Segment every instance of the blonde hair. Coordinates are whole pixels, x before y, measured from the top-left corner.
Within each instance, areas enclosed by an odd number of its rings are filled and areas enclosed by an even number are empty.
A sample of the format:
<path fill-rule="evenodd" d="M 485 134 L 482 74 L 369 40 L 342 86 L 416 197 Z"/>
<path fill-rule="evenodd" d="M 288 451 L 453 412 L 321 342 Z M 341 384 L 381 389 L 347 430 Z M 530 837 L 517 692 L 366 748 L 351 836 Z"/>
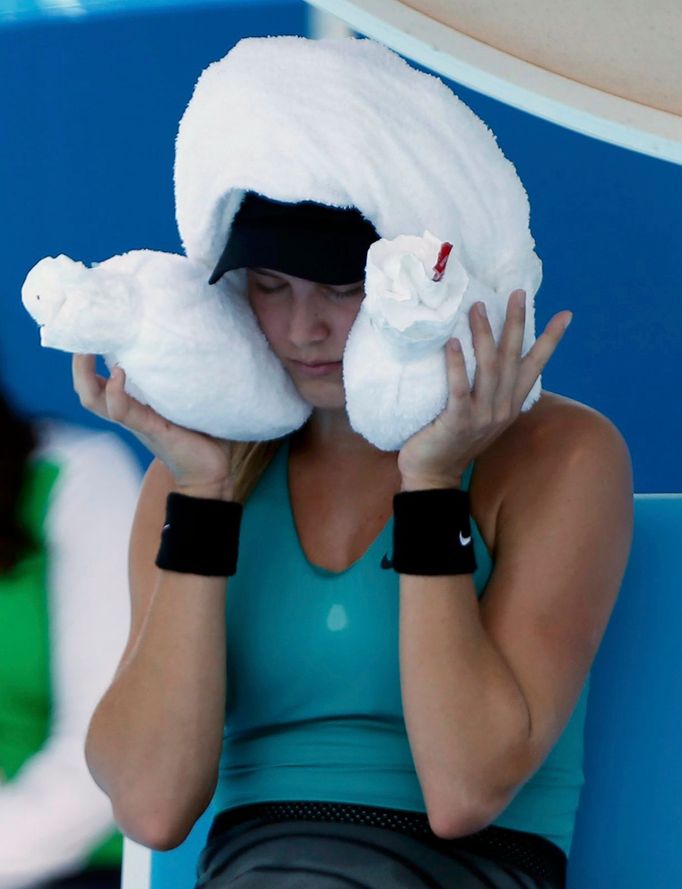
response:
<path fill-rule="evenodd" d="M 287 437 L 267 441 L 249 442 L 233 442 L 232 449 L 232 467 L 235 478 L 235 500 L 244 503 L 269 465 L 279 448 L 286 442 Z"/>

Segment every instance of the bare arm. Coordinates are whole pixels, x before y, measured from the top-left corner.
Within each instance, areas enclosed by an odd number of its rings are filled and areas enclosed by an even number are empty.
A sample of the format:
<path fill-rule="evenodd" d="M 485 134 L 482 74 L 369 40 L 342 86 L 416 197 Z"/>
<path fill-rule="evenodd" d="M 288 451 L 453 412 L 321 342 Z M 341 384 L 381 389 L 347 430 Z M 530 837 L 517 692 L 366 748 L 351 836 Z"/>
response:
<path fill-rule="evenodd" d="M 493 821 L 547 757 L 570 718 L 605 631 L 625 569 L 632 530 L 632 492 L 629 456 L 619 433 L 603 418 L 585 409 L 561 406 L 533 411 L 547 421 L 535 423 L 526 415 L 496 448 L 507 476 L 494 540 L 495 566 L 484 597 L 479 604 L 470 575 L 435 577 L 402 576 L 400 583 L 401 639 L 401 676 L 406 725 L 434 831 L 447 838 L 477 831 Z"/>
<path fill-rule="evenodd" d="M 479 607 L 471 576 L 400 577 L 400 638 L 401 684 L 408 736 L 434 832 L 448 838 L 478 831 L 499 814 L 547 756 L 566 725 L 580 693 L 607 624 L 625 568 L 632 529 L 632 484 L 628 450 L 614 427 L 594 411 L 544 398 L 523 416 L 519 411 L 530 389 L 554 351 L 571 319 L 567 311 L 554 316 L 528 352 L 522 355 L 525 308 L 521 291 L 509 299 L 505 325 L 498 345 L 483 311 L 473 308 L 469 316 L 477 362 L 473 389 L 468 382 L 461 349 L 456 340 L 447 351 L 449 398 L 444 412 L 403 446 L 398 458 L 403 490 L 457 486 L 466 465 L 478 456 L 497 479 L 487 479 L 484 488 L 496 489 L 499 499 L 494 533 L 489 537 L 496 564 Z"/>
<path fill-rule="evenodd" d="M 166 494 L 173 488 L 173 478 L 163 464 L 156 460 L 147 472 L 136 514 L 130 546 L 130 573 L 132 618 L 130 638 L 113 682 L 95 710 L 87 735 L 86 760 L 96 782 L 110 797 L 116 820 L 127 835 L 152 848 L 165 849 L 179 845 L 210 801 L 216 785 L 224 719 L 226 683 L 226 648 L 225 621 L 226 579 L 162 571 L 153 565 L 164 519 Z"/>
<path fill-rule="evenodd" d="M 225 442 L 173 425 L 123 392 L 124 375 L 115 373 L 108 381 L 95 374 L 94 356 L 74 356 L 74 385 L 84 407 L 133 431 L 156 456 L 143 482 L 132 530 L 130 549 L 131 628 L 129 638 L 114 679 L 92 715 L 86 742 L 86 760 L 94 780 L 111 799 L 114 815 L 122 830 L 136 841 L 156 849 L 171 849 L 183 840 L 210 801 L 216 785 L 224 717 L 226 685 L 225 577 L 210 577 L 159 570 L 154 563 L 165 518 L 166 495 L 173 489 L 192 496 L 232 500 L 234 493 L 230 468 L 231 445 Z"/>

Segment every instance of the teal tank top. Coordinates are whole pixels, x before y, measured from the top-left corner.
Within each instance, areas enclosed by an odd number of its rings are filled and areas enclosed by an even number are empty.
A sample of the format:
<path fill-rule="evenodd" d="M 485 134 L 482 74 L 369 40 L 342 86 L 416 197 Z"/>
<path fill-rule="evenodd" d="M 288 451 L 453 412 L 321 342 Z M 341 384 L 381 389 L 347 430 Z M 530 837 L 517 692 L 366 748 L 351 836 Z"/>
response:
<path fill-rule="evenodd" d="M 330 801 L 427 811 L 408 742 L 401 700 L 399 660 L 399 575 L 379 567 L 383 555 L 392 551 L 392 516 L 364 555 L 343 572 L 333 572 L 309 562 L 301 547 L 294 524 L 288 486 L 289 438 L 285 439 L 245 504 L 241 527 L 238 571 L 229 581 L 226 606 L 227 638 L 227 687 L 225 728 L 214 805 L 217 812 L 254 802 L 300 800 Z M 583 732 L 589 676 L 570 720 L 546 760 L 493 823 L 498 826 L 541 834 L 568 853 L 582 784 Z M 478 569 L 473 577 L 479 599 L 483 595 L 493 564 L 477 525 L 471 523 Z M 473 466 L 468 467 L 463 486 L 468 487 Z"/>

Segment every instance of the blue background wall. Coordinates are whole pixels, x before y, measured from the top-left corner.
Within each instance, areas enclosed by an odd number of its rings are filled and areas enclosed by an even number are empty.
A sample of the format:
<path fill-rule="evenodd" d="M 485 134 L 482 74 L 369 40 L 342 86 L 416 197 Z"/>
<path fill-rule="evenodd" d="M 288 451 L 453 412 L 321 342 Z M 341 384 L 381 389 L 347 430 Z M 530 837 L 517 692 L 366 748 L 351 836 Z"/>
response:
<path fill-rule="evenodd" d="M 303 3 L 212 2 L 206 5 L 149 12 L 10 22 L 0 28 L 0 205 L 2 212 L 0 255 L 0 374 L 18 403 L 29 411 L 50 411 L 95 426 L 103 424 L 82 409 L 71 389 L 69 356 L 39 347 L 38 330 L 20 304 L 20 285 L 31 266 L 42 256 L 63 253 L 90 263 L 136 247 L 180 251 L 173 213 L 172 166 L 176 126 L 202 68 L 223 55 L 242 35 L 306 34 L 306 8 Z M 562 307 L 574 310 L 574 322 L 544 375 L 545 387 L 594 406 L 618 424 L 631 448 L 638 491 L 682 491 L 679 393 L 682 315 L 681 294 L 682 168 L 573 133 L 453 84 L 454 89 L 495 132 L 502 150 L 514 162 L 530 196 L 532 229 L 546 274 L 537 298 L 538 327 Z"/>

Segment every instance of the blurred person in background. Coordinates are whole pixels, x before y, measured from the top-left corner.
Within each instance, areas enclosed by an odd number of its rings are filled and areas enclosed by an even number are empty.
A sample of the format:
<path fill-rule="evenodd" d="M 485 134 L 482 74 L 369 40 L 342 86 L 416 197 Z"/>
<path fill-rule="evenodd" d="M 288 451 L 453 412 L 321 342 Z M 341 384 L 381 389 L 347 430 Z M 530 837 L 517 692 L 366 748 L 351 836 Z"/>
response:
<path fill-rule="evenodd" d="M 114 433 L 92 431 L 54 419 L 27 419 L 15 411 L 0 387 L 0 889 L 107 889 L 120 886 L 122 838 L 115 828 L 109 799 L 96 785 L 87 771 L 84 753 L 85 734 L 93 709 L 111 680 L 127 636 L 130 614 L 126 568 L 127 544 L 140 482 L 138 462 Z"/>

